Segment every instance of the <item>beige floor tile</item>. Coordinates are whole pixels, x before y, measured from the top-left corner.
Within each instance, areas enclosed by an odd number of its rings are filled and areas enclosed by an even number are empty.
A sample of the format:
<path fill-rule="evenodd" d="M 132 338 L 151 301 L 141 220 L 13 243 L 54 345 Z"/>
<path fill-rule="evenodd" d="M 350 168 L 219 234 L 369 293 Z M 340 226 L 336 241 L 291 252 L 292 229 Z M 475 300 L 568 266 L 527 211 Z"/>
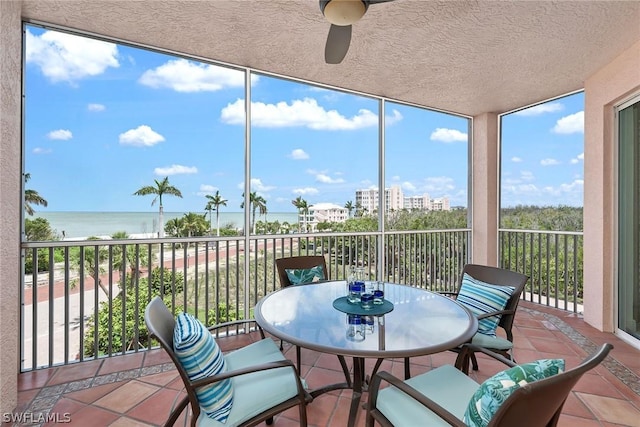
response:
<path fill-rule="evenodd" d="M 140 403 L 160 388 L 158 387 L 135 380 L 133 380 L 116 389 L 98 400 L 93 404 L 119 413 L 124 413 Z"/>
<path fill-rule="evenodd" d="M 110 425 L 110 427 L 152 427 L 152 425 L 150 424 L 143 423 L 133 419 L 126 417 L 121 417 Z"/>
<path fill-rule="evenodd" d="M 605 421 L 630 427 L 640 427 L 640 411 L 628 401 L 614 398 L 582 393 L 575 393 L 591 410 L 599 419 Z"/>

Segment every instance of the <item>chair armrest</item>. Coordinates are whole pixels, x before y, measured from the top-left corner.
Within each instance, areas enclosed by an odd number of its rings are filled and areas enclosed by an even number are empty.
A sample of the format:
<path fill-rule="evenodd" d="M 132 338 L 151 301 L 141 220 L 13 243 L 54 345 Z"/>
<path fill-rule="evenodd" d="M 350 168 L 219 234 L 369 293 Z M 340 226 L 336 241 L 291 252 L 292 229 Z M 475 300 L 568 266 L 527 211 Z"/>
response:
<path fill-rule="evenodd" d="M 421 393 L 417 390 L 398 378 L 386 371 L 382 371 L 375 374 L 372 380 L 369 390 L 369 409 L 372 410 L 376 408 L 377 399 L 381 380 L 384 380 L 396 388 L 409 396 L 433 412 L 449 424 L 455 427 L 466 427 L 466 424 L 460 420 L 451 413 L 441 406 Z"/>
<path fill-rule="evenodd" d="M 239 320 L 231 321 L 213 325 L 206 328 L 211 332 L 214 332 L 219 329 L 232 327 L 235 326 L 248 323 L 253 323 L 257 325 L 255 326 L 258 326 L 256 320 L 254 319 L 246 319 L 242 320 Z"/>
<path fill-rule="evenodd" d="M 177 405 L 173 408 L 169 418 L 164 425 L 164 427 L 173 427 L 184 410 L 189 403 L 189 395 L 186 395 L 181 399 Z"/>
<path fill-rule="evenodd" d="M 447 291 L 439 291 L 438 293 L 442 295 L 449 296 L 456 296 L 460 293 L 457 292 Z"/>
<path fill-rule="evenodd" d="M 286 367 L 291 367 L 301 388 L 301 383 L 296 371 L 295 365 L 289 359 L 264 363 L 218 374 L 191 382 L 192 387 L 197 388 L 210 384 L 211 384 L 230 378 L 256 372 Z"/>
<path fill-rule="evenodd" d="M 511 314 L 515 314 L 515 310 L 502 310 L 498 311 L 495 311 L 487 313 L 485 313 L 476 317 L 479 320 L 486 318 L 492 317 L 498 315 Z"/>
<path fill-rule="evenodd" d="M 478 352 L 483 353 L 495 359 L 496 360 L 501 362 L 510 367 L 517 366 L 517 363 L 504 357 L 504 356 L 482 347 L 468 343 L 461 345 L 461 355 L 464 355 L 464 353 L 469 353 Z"/>

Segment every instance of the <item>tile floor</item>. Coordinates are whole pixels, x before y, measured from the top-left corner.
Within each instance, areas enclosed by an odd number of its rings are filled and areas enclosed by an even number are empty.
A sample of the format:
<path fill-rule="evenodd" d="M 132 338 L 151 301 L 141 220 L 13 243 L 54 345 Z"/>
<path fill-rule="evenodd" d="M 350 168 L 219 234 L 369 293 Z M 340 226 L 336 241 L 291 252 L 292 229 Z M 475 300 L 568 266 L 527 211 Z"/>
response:
<path fill-rule="evenodd" d="M 19 403 L 15 413 L 27 418 L 13 425 L 39 425 L 48 426 L 66 422 L 73 426 L 161 426 L 175 401 L 183 395 L 182 384 L 168 358 L 161 349 L 140 353 L 25 373 L 19 376 Z M 584 376 L 567 399 L 559 425 L 564 427 L 617 426 L 640 426 L 640 351 L 607 333 L 602 333 L 587 325 L 580 316 L 523 302 L 519 308 L 515 323 L 515 358 L 522 362 L 539 358 L 560 357 L 565 359 L 568 367 L 575 366 L 588 353 L 604 342 L 611 342 L 615 347 L 603 364 Z M 350 391 L 335 391 L 321 396 L 308 405 L 309 426 L 345 427 L 350 399 Z M 336 357 L 302 350 L 302 374 L 311 388 L 329 383 L 340 382 L 342 374 Z M 447 352 L 439 354 L 412 359 L 412 374 L 415 375 L 446 363 L 453 363 L 456 354 Z M 479 382 L 501 369 L 499 363 L 480 357 L 480 371 L 472 374 Z M 245 336 L 219 339 L 222 349 L 229 350 L 246 344 L 258 336 Z M 297 426 L 297 408 L 276 417 L 274 425 L 278 427 Z M 402 360 L 389 360 L 384 362 L 381 368 L 402 377 L 403 365 Z M 296 353 L 291 346 L 285 346 L 286 355 L 294 361 Z M 364 426 L 364 410 L 358 417 L 357 426 Z M 185 425 L 183 416 L 178 425 Z"/>

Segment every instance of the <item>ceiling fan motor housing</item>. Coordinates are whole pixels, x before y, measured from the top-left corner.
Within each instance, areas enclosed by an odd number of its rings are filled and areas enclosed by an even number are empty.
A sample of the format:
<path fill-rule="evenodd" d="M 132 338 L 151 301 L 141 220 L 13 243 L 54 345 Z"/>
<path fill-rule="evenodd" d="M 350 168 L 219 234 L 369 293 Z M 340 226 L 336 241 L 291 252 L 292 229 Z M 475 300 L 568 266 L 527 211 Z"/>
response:
<path fill-rule="evenodd" d="M 368 9 L 369 1 L 365 0 L 319 0 L 320 8 L 324 16 L 332 25 L 345 26 L 351 25 L 361 19 Z"/>

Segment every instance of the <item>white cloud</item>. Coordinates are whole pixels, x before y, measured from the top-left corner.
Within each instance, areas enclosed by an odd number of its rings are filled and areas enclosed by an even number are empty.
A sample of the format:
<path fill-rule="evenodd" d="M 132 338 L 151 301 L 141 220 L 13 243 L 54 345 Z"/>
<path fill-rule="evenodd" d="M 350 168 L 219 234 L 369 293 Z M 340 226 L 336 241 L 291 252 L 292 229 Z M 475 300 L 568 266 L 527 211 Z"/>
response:
<path fill-rule="evenodd" d="M 47 137 L 52 140 L 68 140 L 72 138 L 73 136 L 71 131 L 63 129 L 58 129 L 60 130 L 55 130 L 48 133 Z"/>
<path fill-rule="evenodd" d="M 532 172 L 528 171 L 521 171 L 520 176 L 521 180 L 524 181 L 533 181 L 535 178 L 534 174 Z"/>
<path fill-rule="evenodd" d="M 90 103 L 92 104 L 88 104 L 88 110 L 94 112 L 101 112 L 106 110 L 106 108 L 104 105 L 96 103 Z"/>
<path fill-rule="evenodd" d="M 304 160 L 309 159 L 309 155 L 302 149 L 295 149 L 290 153 L 289 157 L 295 160 Z"/>
<path fill-rule="evenodd" d="M 27 29 L 25 51 L 27 64 L 33 64 L 40 68 L 41 72 L 52 82 L 66 81 L 72 84 L 81 79 L 102 74 L 108 67 L 119 68 L 117 45 L 97 40 L 87 37 L 81 37 L 60 32 L 47 31 L 39 36 L 34 35 Z"/>
<path fill-rule="evenodd" d="M 303 188 L 297 188 L 293 190 L 293 194 L 302 195 L 314 195 L 319 193 L 319 192 L 316 188 L 310 187 L 307 187 Z"/>
<path fill-rule="evenodd" d="M 467 134 L 454 129 L 438 128 L 434 131 L 433 131 L 430 137 L 430 140 L 435 141 L 439 141 L 448 143 L 453 142 L 467 142 L 468 138 Z"/>
<path fill-rule="evenodd" d="M 420 191 L 424 191 L 431 194 L 446 194 L 450 192 L 455 189 L 455 184 L 454 180 L 450 177 L 442 176 L 437 177 L 429 177 L 425 179 L 423 187 Z"/>
<path fill-rule="evenodd" d="M 343 183 L 346 181 L 342 178 L 332 178 L 326 174 L 320 173 L 315 176 L 317 181 L 322 183 L 329 184 L 336 184 Z"/>
<path fill-rule="evenodd" d="M 545 158 L 540 161 L 540 165 L 544 166 L 548 166 L 559 165 L 560 163 L 557 159 L 549 158 Z"/>
<path fill-rule="evenodd" d="M 555 133 L 565 134 L 578 133 L 584 133 L 584 110 L 579 112 L 563 117 L 558 120 L 552 130 Z"/>
<path fill-rule="evenodd" d="M 522 162 L 522 158 L 515 156 L 511 158 L 511 161 L 515 163 L 519 163 Z"/>
<path fill-rule="evenodd" d="M 154 174 L 161 176 L 165 176 L 185 174 L 196 174 L 198 171 L 197 167 L 192 167 L 181 165 L 174 164 L 167 167 L 159 167 L 154 169 Z"/>
<path fill-rule="evenodd" d="M 503 185 L 503 200 L 504 206 L 514 206 L 519 204 L 530 205 L 558 205 L 583 206 L 584 181 L 580 178 L 578 178 L 569 183 L 563 183 L 556 186 L 546 186 L 541 188 L 533 184 L 515 184 Z"/>
<path fill-rule="evenodd" d="M 32 150 L 32 152 L 35 154 L 48 154 L 52 152 L 52 150 L 38 147 L 37 147 Z"/>
<path fill-rule="evenodd" d="M 417 189 L 415 185 L 410 182 L 406 181 L 401 184 L 401 188 L 406 191 L 413 192 L 415 192 Z"/>
<path fill-rule="evenodd" d="M 261 193 L 267 192 L 272 190 L 276 188 L 275 186 L 269 186 L 262 183 L 261 179 L 257 178 L 252 178 L 250 182 L 250 187 L 251 191 L 255 191 Z M 244 182 L 243 182 L 238 185 L 238 188 L 242 189 L 243 191 L 244 187 Z"/>
<path fill-rule="evenodd" d="M 185 59 L 168 60 L 168 62 L 154 69 L 145 71 L 138 81 L 140 84 L 154 88 L 168 88 L 180 92 L 187 92 L 216 91 L 232 87 L 243 87 L 245 82 L 245 76 L 243 72 L 228 68 L 207 64 L 193 62 Z M 259 78 L 257 75 L 252 75 L 252 83 L 257 82 Z"/>
<path fill-rule="evenodd" d="M 142 125 L 137 128 L 129 130 L 119 135 L 119 141 L 121 145 L 142 146 L 153 146 L 166 139 L 161 135 L 152 130 L 148 125 Z"/>
<path fill-rule="evenodd" d="M 570 164 L 575 164 L 579 163 L 579 162 L 584 160 L 584 153 L 580 153 L 576 158 L 572 158 L 570 162 L 572 163 Z"/>
<path fill-rule="evenodd" d="M 399 111 L 395 110 L 392 111 L 393 115 L 386 115 L 385 118 L 385 125 L 392 125 L 402 120 L 404 118 L 403 117 Z"/>
<path fill-rule="evenodd" d="M 219 190 L 219 188 L 212 185 L 205 184 L 201 184 L 199 190 L 204 193 L 207 194 L 213 193 L 218 190 Z"/>
<path fill-rule="evenodd" d="M 270 128 L 287 127 L 304 127 L 316 130 L 354 130 L 378 125 L 378 115 L 366 109 L 360 109 L 357 115 L 347 118 L 336 110 L 327 110 L 318 104 L 314 98 L 305 98 L 301 100 L 293 100 L 290 104 L 284 101 L 273 104 L 267 104 L 260 102 L 251 102 L 251 121 L 253 126 Z M 239 99 L 229 104 L 221 110 L 221 120 L 228 124 L 244 124 L 245 118 L 245 105 L 243 99 Z M 393 116 L 387 117 L 387 123 L 392 124 L 402 119 L 402 115 L 394 109 Z"/>
<path fill-rule="evenodd" d="M 562 111 L 564 108 L 563 104 L 555 102 L 553 103 L 549 103 L 537 105 L 514 113 L 514 115 L 523 116 L 535 116 L 547 113 L 550 113 Z"/>

